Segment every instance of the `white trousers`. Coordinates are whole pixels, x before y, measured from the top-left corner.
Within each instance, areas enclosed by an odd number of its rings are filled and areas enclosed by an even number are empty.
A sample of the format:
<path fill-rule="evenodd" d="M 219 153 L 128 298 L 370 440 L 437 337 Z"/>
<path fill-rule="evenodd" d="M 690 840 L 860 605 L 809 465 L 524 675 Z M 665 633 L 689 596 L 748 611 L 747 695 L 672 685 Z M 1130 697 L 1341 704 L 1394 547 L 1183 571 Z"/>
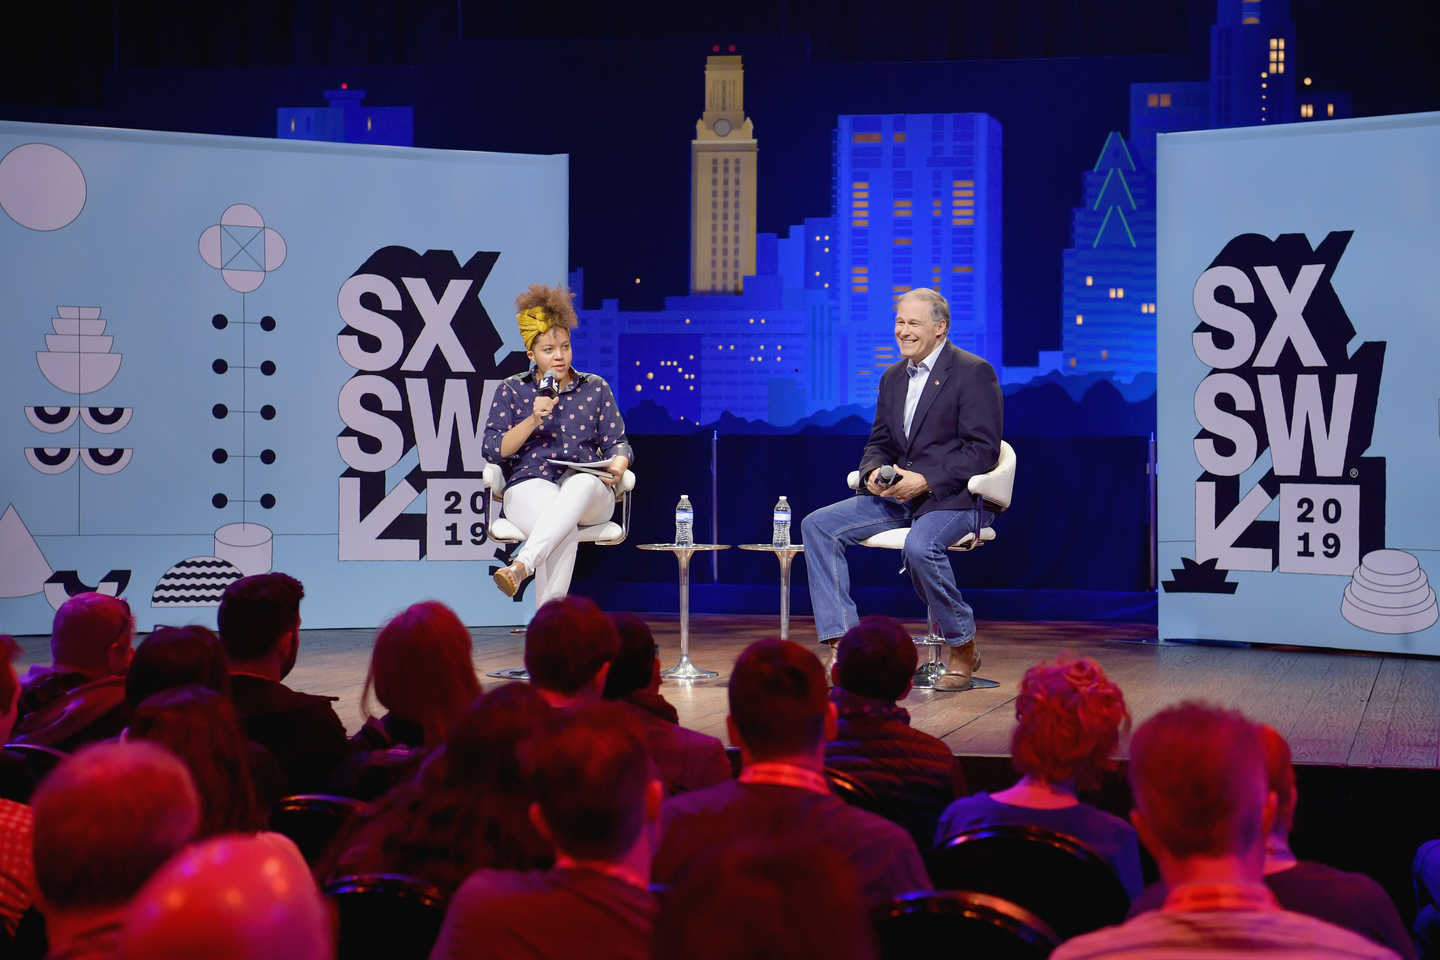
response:
<path fill-rule="evenodd" d="M 540 478 L 528 479 L 506 488 L 503 497 L 504 515 L 526 535 L 525 544 L 515 557 L 535 574 L 536 606 L 567 595 L 573 573 L 578 541 L 578 526 L 605 522 L 613 515 L 616 492 L 597 477 L 579 472 L 564 476 L 559 484 Z"/>

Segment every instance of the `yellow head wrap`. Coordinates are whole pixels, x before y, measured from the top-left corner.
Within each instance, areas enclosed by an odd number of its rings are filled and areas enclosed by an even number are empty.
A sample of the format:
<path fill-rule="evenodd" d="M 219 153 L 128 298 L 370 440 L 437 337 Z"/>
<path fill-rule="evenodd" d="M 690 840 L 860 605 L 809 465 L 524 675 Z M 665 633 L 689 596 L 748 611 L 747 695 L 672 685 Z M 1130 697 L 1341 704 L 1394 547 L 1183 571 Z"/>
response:
<path fill-rule="evenodd" d="M 536 306 L 516 315 L 517 323 L 527 351 L 531 349 L 536 339 L 557 324 L 540 306 Z"/>

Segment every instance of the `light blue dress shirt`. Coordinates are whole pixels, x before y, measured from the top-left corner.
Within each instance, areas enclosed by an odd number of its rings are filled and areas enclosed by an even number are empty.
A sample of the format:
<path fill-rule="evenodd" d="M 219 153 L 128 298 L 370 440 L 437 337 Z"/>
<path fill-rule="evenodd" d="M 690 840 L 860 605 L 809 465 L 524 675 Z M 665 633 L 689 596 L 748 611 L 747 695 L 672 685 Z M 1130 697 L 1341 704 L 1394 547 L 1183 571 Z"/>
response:
<path fill-rule="evenodd" d="M 946 344 L 946 339 L 942 339 L 934 351 L 918 363 L 911 362 L 906 368 L 909 376 L 904 412 L 903 424 L 906 438 L 910 435 L 912 422 L 929 373 L 934 368 L 936 357 Z"/>

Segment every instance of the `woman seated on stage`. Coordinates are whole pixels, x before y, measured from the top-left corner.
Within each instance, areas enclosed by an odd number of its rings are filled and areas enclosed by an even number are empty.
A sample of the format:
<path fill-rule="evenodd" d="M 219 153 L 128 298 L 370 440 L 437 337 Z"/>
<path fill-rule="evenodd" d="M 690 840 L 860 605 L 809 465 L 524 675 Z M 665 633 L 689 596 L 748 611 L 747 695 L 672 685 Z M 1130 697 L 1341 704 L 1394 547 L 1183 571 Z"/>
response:
<path fill-rule="evenodd" d="M 1034 826 L 1078 839 L 1111 864 L 1132 901 L 1144 888 L 1136 830 L 1126 821 L 1079 801 L 1076 788 L 1098 788 L 1101 773 L 1116 766 L 1112 756 L 1118 745 L 1121 732 L 1130 726 L 1130 716 L 1121 689 L 1108 679 L 1099 664 L 1089 657 L 1071 660 L 1063 656 L 1053 663 L 1035 665 L 1023 676 L 1016 702 L 1017 725 L 1012 740 L 1012 764 L 1023 774 L 1016 786 L 991 794 L 980 792 L 953 802 L 941 816 L 936 833 L 936 846 L 969 829 L 991 826 Z"/>
<path fill-rule="evenodd" d="M 503 380 L 494 397 L 484 435 L 485 459 L 501 465 L 507 480 L 503 500 L 504 514 L 527 538 L 513 562 L 493 575 L 497 586 L 508 596 L 514 596 L 528 575 L 536 575 L 536 607 L 568 594 L 578 542 L 578 527 L 608 521 L 616 504 L 613 486 L 621 480 L 632 459 L 622 417 L 608 384 L 599 376 L 577 372 L 571 366 L 570 330 L 577 322 L 568 289 L 534 284 L 516 300 L 517 320 L 532 366 L 529 372 Z M 612 460 L 603 477 L 550 464 L 551 459 L 582 463 Z"/>

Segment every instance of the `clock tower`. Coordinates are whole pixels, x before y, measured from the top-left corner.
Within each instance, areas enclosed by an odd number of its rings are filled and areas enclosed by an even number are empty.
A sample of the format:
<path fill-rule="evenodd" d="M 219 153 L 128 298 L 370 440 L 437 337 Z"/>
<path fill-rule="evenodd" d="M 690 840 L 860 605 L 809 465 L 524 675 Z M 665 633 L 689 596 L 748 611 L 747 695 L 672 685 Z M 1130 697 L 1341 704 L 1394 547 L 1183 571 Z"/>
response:
<path fill-rule="evenodd" d="M 691 293 L 697 295 L 733 295 L 742 293 L 742 276 L 755 273 L 756 145 L 752 124 L 743 111 L 743 68 L 740 56 L 711 56 L 707 58 L 705 78 L 706 106 L 692 142 L 692 196 Z"/>

